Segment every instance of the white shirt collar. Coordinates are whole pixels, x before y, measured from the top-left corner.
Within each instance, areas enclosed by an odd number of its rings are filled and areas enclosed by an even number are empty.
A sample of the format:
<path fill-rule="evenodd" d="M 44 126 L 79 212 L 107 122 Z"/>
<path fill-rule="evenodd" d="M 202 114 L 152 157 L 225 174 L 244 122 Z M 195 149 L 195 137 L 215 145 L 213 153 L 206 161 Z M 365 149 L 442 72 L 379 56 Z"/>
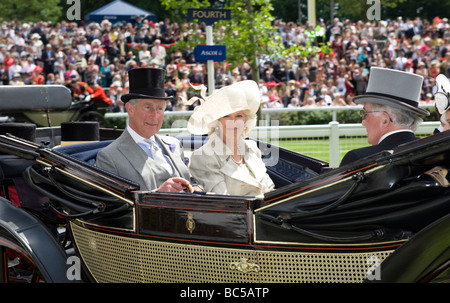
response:
<path fill-rule="evenodd" d="M 393 134 L 401 132 L 408 132 L 415 133 L 411 130 L 407 129 L 399 129 L 401 130 L 397 130 L 387 133 L 381 137 L 378 143 L 379 144 L 381 142 L 387 137 Z"/>
<path fill-rule="evenodd" d="M 146 140 L 148 140 L 148 139 L 141 136 L 137 133 L 128 125 L 126 126 L 127 130 L 133 139 L 137 144 Z M 150 139 L 151 140 L 154 142 L 155 142 L 155 139 L 153 135 Z"/>

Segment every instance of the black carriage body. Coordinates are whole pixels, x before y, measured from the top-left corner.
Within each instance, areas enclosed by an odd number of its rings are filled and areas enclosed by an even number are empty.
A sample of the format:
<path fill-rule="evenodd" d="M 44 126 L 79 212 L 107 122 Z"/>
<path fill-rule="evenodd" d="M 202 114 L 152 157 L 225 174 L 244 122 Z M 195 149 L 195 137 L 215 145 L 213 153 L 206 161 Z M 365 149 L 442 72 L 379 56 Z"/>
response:
<path fill-rule="evenodd" d="M 428 226 L 432 225 L 449 213 L 449 189 L 433 177 L 433 169 L 449 162 L 448 134 L 441 134 L 397 150 L 393 153 L 387 152 L 360 161 L 351 166 L 326 171 L 321 174 L 284 186 L 268 194 L 264 198 L 218 195 L 203 193 L 167 193 L 139 191 L 136 185 L 63 154 L 48 150 L 42 151 L 34 174 L 43 175 L 54 174 L 54 181 L 70 187 L 82 188 L 93 195 L 112 195 L 119 199 L 98 208 L 94 203 L 90 208 L 98 210 L 76 218 L 76 213 L 89 210 L 72 208 L 72 203 L 61 200 L 59 204 L 71 218 L 69 225 L 75 248 L 92 280 L 98 282 L 358 282 L 367 280 L 371 259 L 381 263 Z M 36 186 L 47 191 L 47 196 L 53 196 L 57 207 L 60 193 L 51 186 Z M 444 250 L 443 245 L 448 247 L 448 239 L 437 244 Z M 422 273 L 408 279 L 423 278 Z"/>

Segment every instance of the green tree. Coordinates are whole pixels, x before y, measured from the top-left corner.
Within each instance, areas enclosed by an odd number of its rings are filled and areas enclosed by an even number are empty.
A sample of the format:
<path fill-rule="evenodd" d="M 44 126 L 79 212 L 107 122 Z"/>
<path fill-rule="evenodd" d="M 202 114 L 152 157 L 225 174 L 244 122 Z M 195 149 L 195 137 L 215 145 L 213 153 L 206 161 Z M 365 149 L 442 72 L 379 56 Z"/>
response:
<path fill-rule="evenodd" d="M 227 46 L 227 61 L 232 68 L 246 62 L 251 65 L 253 74 L 253 79 L 257 81 L 259 77 L 258 69 L 255 56 L 259 53 L 270 53 L 275 51 L 273 41 L 273 29 L 271 25 L 273 18 L 270 12 L 273 9 L 270 0 L 232 0 L 226 2 L 223 8 L 231 9 L 232 20 L 226 21 L 220 21 L 213 25 L 214 30 L 224 25 L 226 34 L 220 37 L 214 37 L 214 45 L 222 44 Z M 187 8 L 207 8 L 211 6 L 210 2 L 206 0 L 201 1 L 193 0 L 189 1 L 173 0 L 162 0 L 161 3 L 165 6 L 166 10 L 173 11 L 179 16 L 187 16 Z M 195 32 L 187 35 L 184 40 L 175 45 L 174 49 L 181 48 L 193 48 L 197 45 L 206 43 L 205 39 L 197 36 Z"/>
<path fill-rule="evenodd" d="M 63 8 L 60 4 L 60 0 L 28 0 L 24 1 L 10 0 L 2 0 L 0 3 L 0 20 L 10 21 L 33 22 L 41 21 L 42 20 L 55 22 L 59 20 L 63 14 Z"/>
<path fill-rule="evenodd" d="M 381 15 L 381 20 L 392 19 L 401 16 L 405 19 L 419 17 L 430 20 L 436 16 L 444 17 L 444 15 L 450 8 L 450 0 L 418 0 L 413 2 L 405 0 L 379 0 Z M 359 0 L 316 0 L 316 14 L 317 18 L 322 18 L 326 21 L 330 21 L 331 11 L 331 4 L 337 10 L 333 10 L 333 16 L 342 20 L 344 19 L 368 21 L 366 13 L 369 8 L 375 3 L 375 1 Z M 307 14 L 308 0 L 272 0 L 274 8 L 274 16 L 278 19 L 282 19 L 287 22 L 289 21 L 298 22 L 298 5 L 301 5 L 302 18 L 301 22 L 304 24 L 307 19 Z"/>

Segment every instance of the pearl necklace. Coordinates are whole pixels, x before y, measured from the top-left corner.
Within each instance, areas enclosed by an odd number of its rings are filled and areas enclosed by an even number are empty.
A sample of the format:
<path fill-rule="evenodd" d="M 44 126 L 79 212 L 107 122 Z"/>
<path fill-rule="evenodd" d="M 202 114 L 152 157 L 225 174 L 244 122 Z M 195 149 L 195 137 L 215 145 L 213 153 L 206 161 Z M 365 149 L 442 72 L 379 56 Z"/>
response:
<path fill-rule="evenodd" d="M 230 156 L 234 163 L 237 163 L 235 164 L 240 165 L 244 163 L 244 159 L 241 155 L 241 159 L 238 161 L 237 161 L 231 156 Z"/>

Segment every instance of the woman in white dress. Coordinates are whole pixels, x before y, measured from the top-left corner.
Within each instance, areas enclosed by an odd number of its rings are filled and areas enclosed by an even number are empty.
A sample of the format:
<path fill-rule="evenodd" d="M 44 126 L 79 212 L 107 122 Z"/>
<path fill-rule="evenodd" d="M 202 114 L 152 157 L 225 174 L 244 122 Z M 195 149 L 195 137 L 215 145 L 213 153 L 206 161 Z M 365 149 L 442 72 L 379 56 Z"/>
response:
<path fill-rule="evenodd" d="M 189 100 L 190 102 L 203 101 L 200 105 L 196 107 L 188 123 L 188 130 L 195 135 L 209 134 L 208 140 L 203 146 L 192 153 L 189 164 L 190 173 L 206 191 L 221 194 L 253 196 L 259 196 L 274 189 L 274 184 L 267 173 L 265 165 L 261 158 L 261 153 L 255 141 L 245 139 L 256 123 L 256 113 L 260 106 L 260 92 L 257 84 L 252 79 L 238 82 L 215 91 L 204 100 L 198 98 Z M 205 89 L 203 85 L 203 94 Z"/>

